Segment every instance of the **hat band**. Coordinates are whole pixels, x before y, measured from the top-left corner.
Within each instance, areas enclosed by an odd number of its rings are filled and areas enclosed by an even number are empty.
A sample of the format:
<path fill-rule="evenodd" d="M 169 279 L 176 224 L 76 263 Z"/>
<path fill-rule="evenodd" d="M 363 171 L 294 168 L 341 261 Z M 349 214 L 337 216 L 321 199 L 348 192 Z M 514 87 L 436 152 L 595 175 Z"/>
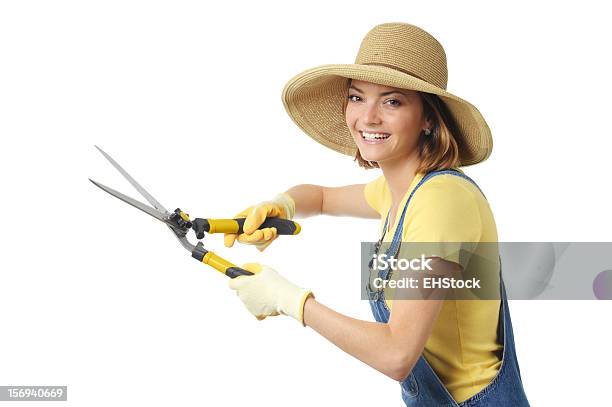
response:
<path fill-rule="evenodd" d="M 389 64 L 375 63 L 363 63 L 360 65 L 378 66 L 390 68 L 399 71 L 403 73 L 417 78 L 424 81 L 429 82 L 424 79 L 418 75 L 414 74 L 414 73 L 409 71 Z"/>

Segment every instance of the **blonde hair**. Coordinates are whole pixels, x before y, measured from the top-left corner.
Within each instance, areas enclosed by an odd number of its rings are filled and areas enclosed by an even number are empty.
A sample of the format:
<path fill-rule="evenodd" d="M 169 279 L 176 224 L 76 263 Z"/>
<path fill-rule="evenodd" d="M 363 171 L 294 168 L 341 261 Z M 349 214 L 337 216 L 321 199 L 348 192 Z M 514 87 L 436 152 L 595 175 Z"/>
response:
<path fill-rule="evenodd" d="M 417 146 L 419 158 L 421 162 L 417 170 L 418 173 L 426 173 L 436 170 L 460 167 L 460 153 L 462 146 L 462 141 L 452 116 L 449 112 L 446 106 L 439 96 L 433 94 L 417 91 L 420 97 L 423 107 L 424 116 L 432 123 L 431 132 L 428 136 L 423 131 L 419 134 L 419 138 Z M 360 166 L 367 169 L 375 168 L 379 168 L 378 163 L 365 160 L 360 154 L 359 149 L 356 149 L 355 160 Z M 345 116 L 348 98 L 345 98 L 343 106 L 343 113 Z M 347 90 L 352 80 L 348 79 Z"/>

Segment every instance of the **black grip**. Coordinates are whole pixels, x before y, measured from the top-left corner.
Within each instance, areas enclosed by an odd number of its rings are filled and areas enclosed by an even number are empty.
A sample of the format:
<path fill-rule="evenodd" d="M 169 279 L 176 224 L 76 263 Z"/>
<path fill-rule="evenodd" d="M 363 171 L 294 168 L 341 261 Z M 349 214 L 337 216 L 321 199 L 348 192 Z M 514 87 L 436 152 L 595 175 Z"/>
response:
<path fill-rule="evenodd" d="M 231 267 L 226 270 L 225 274 L 232 279 L 239 276 L 245 275 L 250 276 L 248 275 L 253 275 L 254 273 L 248 271 L 236 266 L 237 267 Z"/>
<path fill-rule="evenodd" d="M 208 252 L 204 247 L 202 243 L 200 242 L 199 241 L 192 251 L 192 257 L 201 262 L 203 261 L 204 257 Z"/>
<path fill-rule="evenodd" d="M 271 228 L 273 227 L 277 229 L 277 235 L 293 235 L 299 233 L 301 227 L 296 223 L 290 220 L 281 218 L 273 217 L 269 217 L 265 219 L 262 225 L 259 226 L 258 229 Z M 237 218 L 233 219 L 238 223 L 239 227 L 238 233 L 240 234 L 244 233 L 243 229 L 243 225 L 246 218 Z"/>
<path fill-rule="evenodd" d="M 207 219 L 197 218 L 192 221 L 192 229 L 194 230 L 197 239 L 203 239 L 205 235 L 205 232 L 209 232 L 209 227 L 210 229 L 209 223 Z"/>

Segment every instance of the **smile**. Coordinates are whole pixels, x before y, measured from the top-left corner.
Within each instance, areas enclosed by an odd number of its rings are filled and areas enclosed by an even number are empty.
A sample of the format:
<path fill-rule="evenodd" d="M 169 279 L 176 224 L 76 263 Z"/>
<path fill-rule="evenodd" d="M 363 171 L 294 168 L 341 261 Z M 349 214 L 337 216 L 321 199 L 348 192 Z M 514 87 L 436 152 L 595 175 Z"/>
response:
<path fill-rule="evenodd" d="M 361 131 L 359 133 L 364 141 L 369 144 L 374 144 L 383 142 L 388 139 L 391 135 L 387 133 L 372 133 Z"/>

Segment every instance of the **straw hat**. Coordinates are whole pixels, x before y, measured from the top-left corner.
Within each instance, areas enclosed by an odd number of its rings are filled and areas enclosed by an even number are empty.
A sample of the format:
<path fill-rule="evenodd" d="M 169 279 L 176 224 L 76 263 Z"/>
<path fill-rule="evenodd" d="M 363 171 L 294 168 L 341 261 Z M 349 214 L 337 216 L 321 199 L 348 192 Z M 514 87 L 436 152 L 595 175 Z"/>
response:
<path fill-rule="evenodd" d="M 447 81 L 447 65 L 445 52 L 441 44 L 430 34 L 418 27 L 403 23 L 386 23 L 374 27 L 363 39 L 354 64 L 333 64 L 319 66 L 305 71 L 292 78 L 285 86 L 282 93 L 282 99 L 286 110 L 294 122 L 311 137 L 323 145 L 341 153 L 354 156 L 357 148 L 346 123 L 342 107 L 347 94 L 347 78 L 365 81 L 387 86 L 424 92 L 438 95 L 448 108 L 455 121 L 459 134 L 460 158 L 462 166 L 472 165 L 487 159 L 492 150 L 491 131 L 479 111 L 470 103 L 446 91 Z"/>

